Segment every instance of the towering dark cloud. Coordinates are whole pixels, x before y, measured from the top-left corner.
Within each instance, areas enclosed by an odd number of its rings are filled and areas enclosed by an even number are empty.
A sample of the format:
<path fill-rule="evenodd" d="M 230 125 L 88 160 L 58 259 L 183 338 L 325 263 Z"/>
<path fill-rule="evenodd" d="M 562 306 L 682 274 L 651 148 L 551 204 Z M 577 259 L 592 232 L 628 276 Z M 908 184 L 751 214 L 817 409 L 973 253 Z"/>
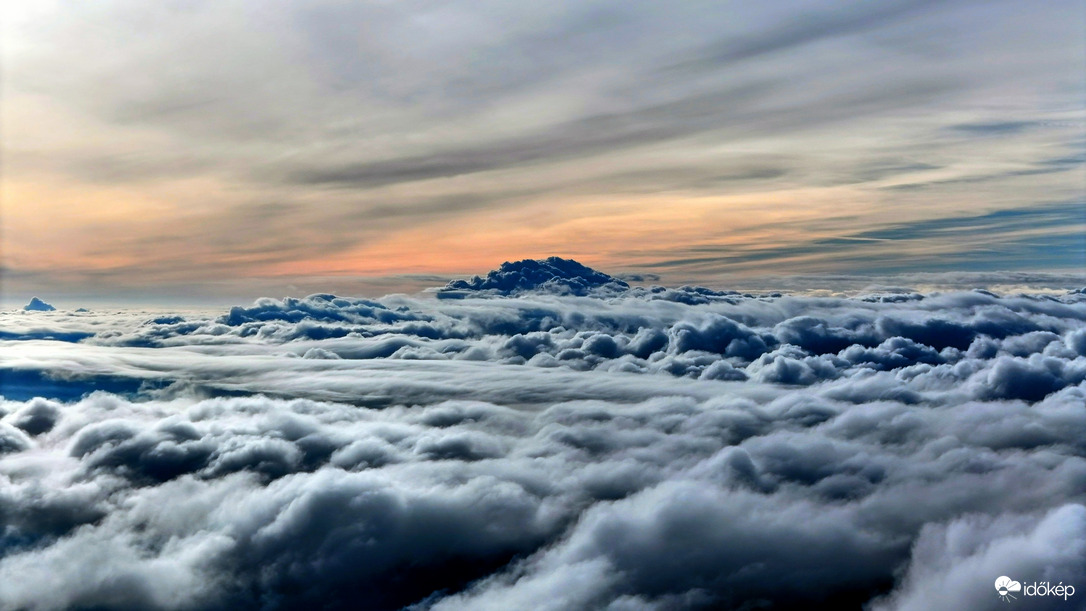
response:
<path fill-rule="evenodd" d="M 448 283 L 437 295 L 446 298 L 481 292 L 494 295 L 511 295 L 527 292 L 542 292 L 583 296 L 600 290 L 622 291 L 630 287 L 626 282 L 585 266 L 575 261 L 558 257 L 550 257 L 544 260 L 525 260 L 504 263 L 497 269 L 490 272 L 484 277 L 475 276 L 469 280 L 455 280 Z"/>

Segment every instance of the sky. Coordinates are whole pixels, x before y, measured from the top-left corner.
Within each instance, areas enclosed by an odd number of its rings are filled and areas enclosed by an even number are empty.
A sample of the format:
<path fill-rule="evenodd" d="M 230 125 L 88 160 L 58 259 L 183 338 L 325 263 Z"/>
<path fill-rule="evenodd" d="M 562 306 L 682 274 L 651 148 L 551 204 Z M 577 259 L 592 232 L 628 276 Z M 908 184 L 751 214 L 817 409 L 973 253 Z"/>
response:
<path fill-rule="evenodd" d="M 562 255 L 612 273 L 721 288 L 738 278 L 1024 272 L 1082 275 L 1086 260 L 1086 13 L 1082 2 L 932 1 L 850 2 L 370 2 L 229 0 L 210 2 L 43 2 L 3 2 L 0 207 L 4 296 L 119 300 L 228 298 L 330 291 L 374 295 L 442 284 L 450 276 L 484 272 L 507 260 Z"/>

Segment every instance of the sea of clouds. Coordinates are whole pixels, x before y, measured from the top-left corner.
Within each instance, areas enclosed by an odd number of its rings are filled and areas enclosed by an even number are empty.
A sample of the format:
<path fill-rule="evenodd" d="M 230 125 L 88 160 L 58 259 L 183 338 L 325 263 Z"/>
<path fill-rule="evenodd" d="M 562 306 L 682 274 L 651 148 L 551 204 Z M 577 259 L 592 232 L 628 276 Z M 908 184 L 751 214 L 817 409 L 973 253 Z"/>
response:
<path fill-rule="evenodd" d="M 265 300 L 219 313 L 115 311 L 11 311 L 0 318 L 0 609 L 614 609 L 717 609 L 866 608 L 872 611 L 1006 608 L 992 587 L 996 577 L 1069 584 L 1081 589 L 1078 602 L 1049 597 L 1018 601 L 1033 609 L 1075 608 L 1086 594 L 1086 290 L 1054 295 L 999 295 L 982 291 L 925 294 L 895 289 L 845 299 L 743 294 L 696 288 L 634 287 L 569 260 L 508 263 L 486 277 L 457 281 L 431 295 L 357 299 L 327 295 Z"/>

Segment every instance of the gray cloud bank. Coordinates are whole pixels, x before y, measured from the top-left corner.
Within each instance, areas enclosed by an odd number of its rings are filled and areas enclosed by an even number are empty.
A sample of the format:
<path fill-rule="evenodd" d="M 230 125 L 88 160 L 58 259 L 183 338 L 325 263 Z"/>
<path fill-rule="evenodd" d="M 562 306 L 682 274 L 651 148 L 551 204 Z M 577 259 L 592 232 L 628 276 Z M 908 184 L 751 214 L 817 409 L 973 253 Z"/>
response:
<path fill-rule="evenodd" d="M 1086 584 L 1086 294 L 996 296 L 985 292 L 926 294 L 892 290 L 851 299 L 729 293 L 696 288 L 625 288 L 601 273 L 553 262 L 504 265 L 499 274 L 450 287 L 460 299 L 389 297 L 374 301 L 317 294 L 303 299 L 264 299 L 216 316 L 122 312 L 9 312 L 0 354 L 0 609 L 215 609 L 219 608 L 536 609 L 865 608 L 878 611 L 944 608 L 1000 609 L 994 578 Z M 1035 609 L 1065 609 L 1062 599 L 1030 599 Z"/>

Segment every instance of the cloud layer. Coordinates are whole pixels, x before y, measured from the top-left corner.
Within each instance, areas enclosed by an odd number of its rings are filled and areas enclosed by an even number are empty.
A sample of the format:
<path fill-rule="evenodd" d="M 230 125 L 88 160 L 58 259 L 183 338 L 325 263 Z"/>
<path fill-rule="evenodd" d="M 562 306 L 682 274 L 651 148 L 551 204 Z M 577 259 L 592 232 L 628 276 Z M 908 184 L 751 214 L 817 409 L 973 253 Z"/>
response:
<path fill-rule="evenodd" d="M 534 267 L 511 264 L 498 274 L 457 285 L 459 300 L 391 296 L 376 301 L 316 294 L 302 299 L 266 299 L 219 314 L 118 312 L 5 312 L 0 365 L 0 609 L 162 608 L 564 609 L 797 608 L 814 604 L 885 611 L 938 608 L 998 609 L 1001 604 L 991 585 L 995 577 L 1086 583 L 1086 294 L 998 296 L 987 292 L 928 294 L 897 290 L 848 299 L 739 294 L 701 289 L 631 288 L 570 266 L 562 273 L 539 276 L 552 262 Z M 582 287 L 564 278 L 594 278 Z M 1048 598 L 1034 608 L 1060 608 Z"/>
<path fill-rule="evenodd" d="M 4 203 L 6 295 L 22 300 L 54 289 L 100 298 L 243 297 L 325 290 L 358 294 L 358 277 L 393 276 L 373 296 L 413 285 L 397 275 L 480 273 L 493 261 L 526 254 L 582 256 L 612 269 L 719 286 L 719 273 L 842 273 L 861 265 L 870 273 L 967 270 L 1076 271 L 1086 265 L 1083 210 L 1082 9 L 1075 0 L 1049 0 L 1044 11 L 1022 11 L 1018 1 L 888 0 L 875 6 L 818 0 L 672 5 L 612 0 L 558 0 L 541 5 L 490 1 L 353 5 L 334 0 L 267 2 L 232 0 L 185 5 L 103 0 L 91 6 L 44 2 L 12 4 L 3 24 L 5 76 Z"/>

